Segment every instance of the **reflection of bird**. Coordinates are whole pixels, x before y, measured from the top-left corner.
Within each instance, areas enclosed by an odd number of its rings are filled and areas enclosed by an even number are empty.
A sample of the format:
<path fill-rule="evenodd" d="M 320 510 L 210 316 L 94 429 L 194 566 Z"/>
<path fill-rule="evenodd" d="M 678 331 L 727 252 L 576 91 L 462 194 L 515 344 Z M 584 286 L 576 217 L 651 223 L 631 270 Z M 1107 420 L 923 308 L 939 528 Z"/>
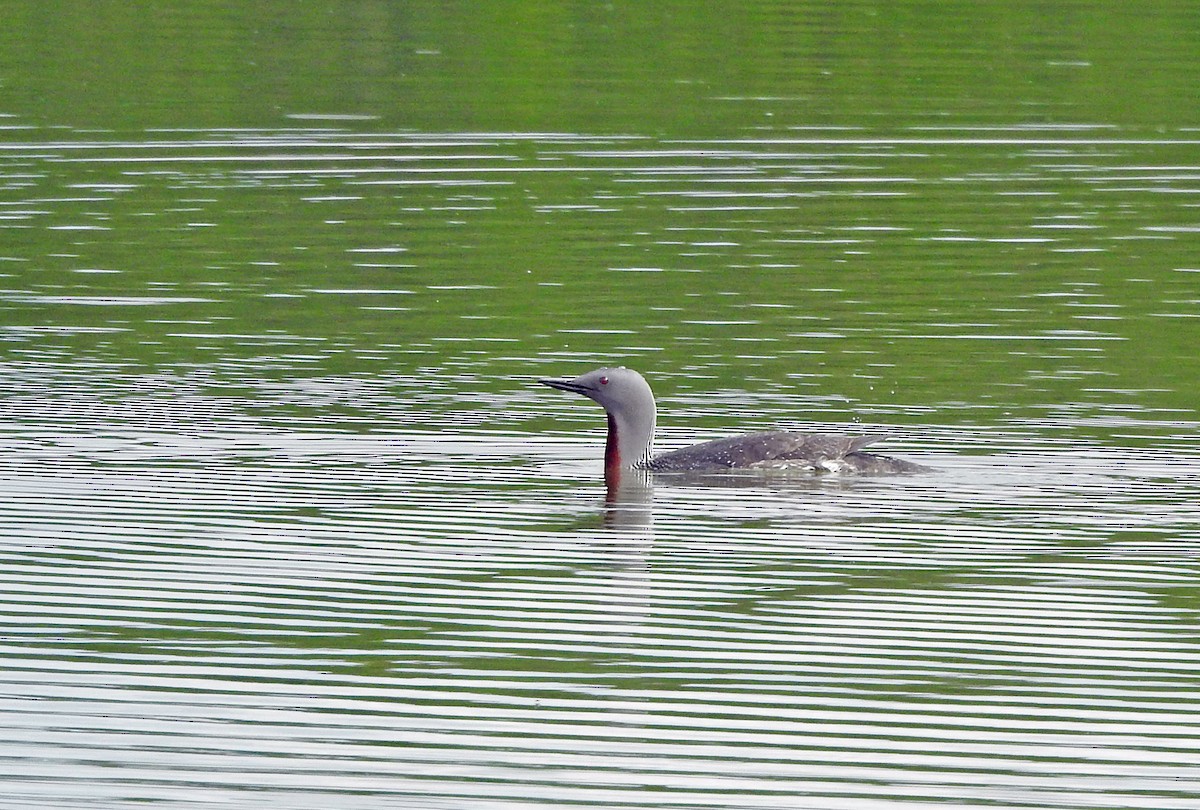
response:
<path fill-rule="evenodd" d="M 882 435 L 849 435 L 784 432 L 762 432 L 705 442 L 655 456 L 651 450 L 656 418 L 656 405 L 650 386 L 638 372 L 622 367 L 597 369 L 570 380 L 544 379 L 538 381 L 553 388 L 583 395 L 597 401 L 607 412 L 608 428 L 605 455 L 605 477 L 610 484 L 618 482 L 621 470 L 639 469 L 654 471 L 709 471 L 732 468 L 789 469 L 805 471 L 868 474 L 889 474 L 923 472 L 929 468 L 903 460 L 862 452 L 862 448 L 882 439 Z"/>

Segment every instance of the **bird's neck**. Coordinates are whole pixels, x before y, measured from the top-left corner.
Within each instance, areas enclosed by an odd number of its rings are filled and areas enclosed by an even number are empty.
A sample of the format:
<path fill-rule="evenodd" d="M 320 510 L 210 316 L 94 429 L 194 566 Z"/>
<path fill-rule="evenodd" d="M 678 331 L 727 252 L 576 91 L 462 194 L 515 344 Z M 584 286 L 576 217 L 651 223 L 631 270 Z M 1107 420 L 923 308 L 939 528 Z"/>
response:
<path fill-rule="evenodd" d="M 607 416 L 608 425 L 605 452 L 605 479 L 611 487 L 619 483 L 621 468 L 621 462 L 619 442 L 619 428 L 616 420 L 610 412 Z"/>
<path fill-rule="evenodd" d="M 655 421 L 653 412 L 638 415 L 632 418 L 626 415 L 616 415 L 610 412 L 607 415 L 608 427 L 605 452 L 605 478 L 611 484 L 615 484 L 619 479 L 621 471 L 636 468 L 650 458 Z"/>

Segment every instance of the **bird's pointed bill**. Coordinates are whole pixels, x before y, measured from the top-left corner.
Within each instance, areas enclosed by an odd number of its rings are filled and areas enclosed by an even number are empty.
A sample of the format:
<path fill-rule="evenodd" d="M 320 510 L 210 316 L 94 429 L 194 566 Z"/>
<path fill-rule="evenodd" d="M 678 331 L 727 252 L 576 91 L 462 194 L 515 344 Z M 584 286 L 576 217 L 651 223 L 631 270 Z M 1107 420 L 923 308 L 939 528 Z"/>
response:
<path fill-rule="evenodd" d="M 579 394 L 586 394 L 589 390 L 587 387 L 578 383 L 573 380 L 555 379 L 539 379 L 538 382 L 556 389 Z"/>

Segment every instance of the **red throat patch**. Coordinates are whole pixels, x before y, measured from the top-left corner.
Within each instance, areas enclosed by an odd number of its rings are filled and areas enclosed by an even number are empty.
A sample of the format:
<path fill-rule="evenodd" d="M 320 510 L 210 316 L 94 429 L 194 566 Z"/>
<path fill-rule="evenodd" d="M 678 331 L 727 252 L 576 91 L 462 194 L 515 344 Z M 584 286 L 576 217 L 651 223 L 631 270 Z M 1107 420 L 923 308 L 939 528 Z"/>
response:
<path fill-rule="evenodd" d="M 605 451 L 605 481 L 610 487 L 619 483 L 621 464 L 618 442 L 618 429 L 615 419 L 611 414 L 607 414 L 608 427 Z"/>

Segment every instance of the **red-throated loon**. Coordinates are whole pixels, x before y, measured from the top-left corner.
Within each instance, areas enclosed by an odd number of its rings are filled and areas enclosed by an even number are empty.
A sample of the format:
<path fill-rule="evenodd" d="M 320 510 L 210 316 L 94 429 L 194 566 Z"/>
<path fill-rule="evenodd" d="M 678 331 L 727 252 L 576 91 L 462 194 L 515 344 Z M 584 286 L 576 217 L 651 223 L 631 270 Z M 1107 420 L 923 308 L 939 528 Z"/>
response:
<path fill-rule="evenodd" d="M 656 419 L 655 399 L 649 385 L 639 372 L 622 367 L 596 369 L 570 380 L 542 379 L 538 381 L 553 388 L 580 394 L 598 402 L 607 412 L 608 428 L 605 455 L 605 477 L 610 484 L 618 482 L 622 470 L 677 471 L 709 471 L 732 468 L 789 469 L 804 471 L 867 474 L 901 474 L 928 471 L 926 467 L 899 459 L 862 452 L 862 448 L 883 439 L 883 435 L 816 434 L 778 431 L 754 433 L 709 441 L 654 456 L 651 448 Z"/>

